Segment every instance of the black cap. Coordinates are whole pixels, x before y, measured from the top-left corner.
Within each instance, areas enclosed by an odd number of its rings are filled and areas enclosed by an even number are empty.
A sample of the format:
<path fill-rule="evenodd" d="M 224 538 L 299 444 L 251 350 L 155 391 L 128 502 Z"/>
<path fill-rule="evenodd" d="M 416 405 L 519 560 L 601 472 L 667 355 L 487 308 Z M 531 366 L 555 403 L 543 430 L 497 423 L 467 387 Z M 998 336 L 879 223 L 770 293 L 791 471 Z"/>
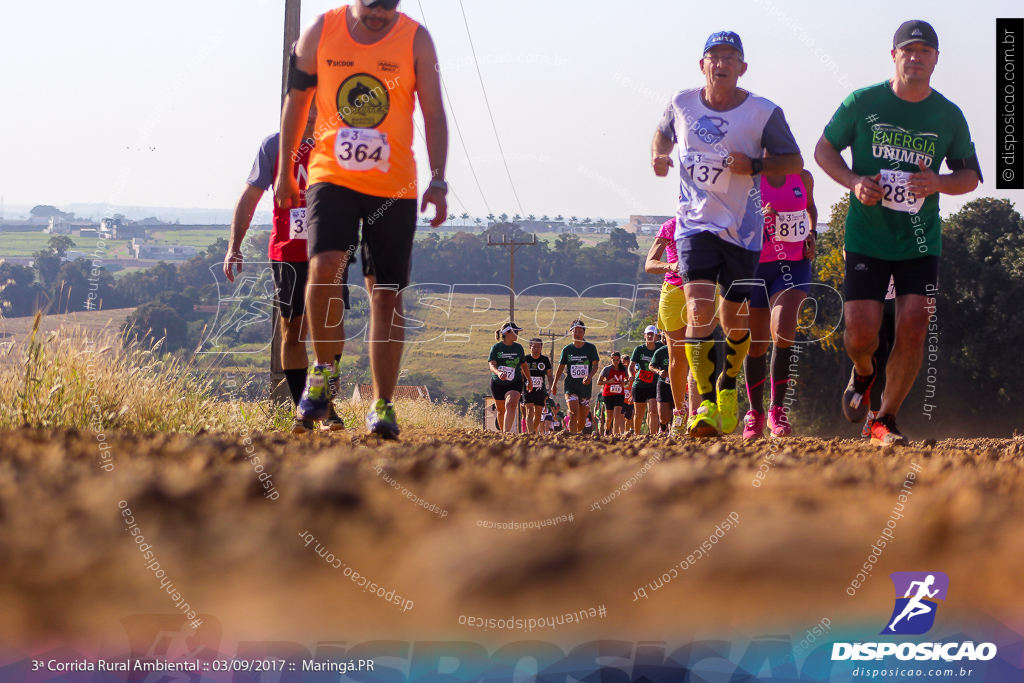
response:
<path fill-rule="evenodd" d="M 938 51 L 938 37 L 933 27 L 925 21 L 919 20 L 910 20 L 902 24 L 897 30 L 894 36 L 893 43 L 893 49 L 898 49 L 915 42 L 923 42 Z"/>

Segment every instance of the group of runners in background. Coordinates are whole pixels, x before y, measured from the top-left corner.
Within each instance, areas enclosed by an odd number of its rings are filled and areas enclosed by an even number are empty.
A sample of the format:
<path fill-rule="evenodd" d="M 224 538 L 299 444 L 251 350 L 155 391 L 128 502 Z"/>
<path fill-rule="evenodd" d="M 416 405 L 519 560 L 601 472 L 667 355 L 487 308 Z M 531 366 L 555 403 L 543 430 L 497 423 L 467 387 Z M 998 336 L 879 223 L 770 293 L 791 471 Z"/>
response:
<path fill-rule="evenodd" d="M 817 221 L 813 181 L 781 108 L 737 86 L 748 67 L 739 35 L 722 31 L 707 38 L 699 63 L 705 84 L 672 96 L 654 136 L 650 159 L 656 176 L 667 176 L 679 145 L 679 200 L 676 216 L 663 225 L 647 257 L 646 272 L 665 275 L 656 320 L 629 355 L 614 353 L 601 371 L 597 348 L 585 339 L 585 322 L 575 321 L 557 363 L 543 354 L 539 338 L 531 340 L 529 355 L 516 340 L 521 329 L 511 322 L 500 328 L 489 361 L 498 427 L 513 430 L 522 399 L 526 432 L 551 431 L 562 425 L 555 391 L 564 375 L 565 428 L 574 433 L 593 428 L 592 401 L 600 401 L 598 430 L 613 434 L 669 432 L 699 438 L 731 434 L 742 424 L 744 439 L 791 434 L 785 395 L 791 389 L 798 316 L 811 284 Z M 321 15 L 297 42 L 291 57 L 280 132 L 265 139 L 236 209 L 223 270 L 229 281 L 243 268 L 241 245 L 263 192 L 274 187 L 274 217 L 269 252 L 281 317 L 281 362 L 296 408 L 293 432 L 346 428 L 332 405 L 338 391 L 349 266 L 358 248 L 370 304 L 369 355 L 374 393 L 366 429 L 391 439 L 400 433 L 392 401 L 403 348 L 402 291 L 409 285 L 418 196 L 416 166 L 412 152 L 415 104 L 422 110 L 431 177 L 419 207 L 435 206 L 434 228 L 447 218 L 445 174 L 448 138 L 436 52 L 427 30 L 396 9 L 400 0 L 359 0 Z M 938 58 L 938 36 L 928 23 L 914 19 L 897 28 L 891 53 L 896 73 L 891 79 L 851 93 L 836 111 L 815 148 L 815 160 L 828 176 L 851 191 L 845 233 L 844 344 L 854 367 L 841 403 L 844 414 L 878 445 L 905 443 L 895 418 L 920 369 L 938 275 L 942 236 L 937 195 L 970 193 L 983 178 L 967 124 L 959 108 L 929 86 Z M 738 379 L 742 370 L 750 409 L 741 420 L 738 414 Z M 307 334 L 316 360 L 309 369 L 305 345 Z M 851 149 L 852 166 L 840 153 Z M 938 173 L 944 160 L 950 173 Z"/>
<path fill-rule="evenodd" d="M 798 317 L 811 285 L 818 213 L 813 199 L 814 183 L 783 113 L 774 103 L 737 87 L 747 68 L 741 38 L 731 31 L 710 35 L 699 60 L 705 86 L 677 92 L 669 103 L 652 142 L 652 166 L 657 176 L 667 176 L 674 163 L 670 152 L 679 144 L 680 194 L 676 216 L 664 224 L 648 254 L 646 271 L 665 274 L 656 326 L 650 326 L 629 358 L 628 375 L 616 354 L 599 379 L 611 434 L 623 434 L 620 403 L 629 389 L 635 410 L 631 428 L 638 434 L 646 419 L 648 432 L 702 438 L 734 433 L 742 421 L 744 439 L 792 434 L 786 403 L 794 382 Z M 815 148 L 815 160 L 830 177 L 851 191 L 845 229 L 844 344 L 854 367 L 842 400 L 842 413 L 878 446 L 906 444 L 895 417 L 919 372 L 938 279 L 941 238 L 938 195 L 972 192 L 983 179 L 968 125 L 959 108 L 929 86 L 938 58 L 938 36 L 929 23 L 912 19 L 896 29 L 891 53 L 896 73 L 890 80 L 851 93 L 836 111 Z M 597 363 L 597 350 L 584 340 L 579 320 L 573 326 L 574 343 L 563 350 L 554 382 L 569 368 L 564 391 L 574 431 L 581 431 Z M 742 369 L 749 409 L 741 421 L 738 414 L 737 382 Z M 853 166 L 840 155 L 849 147 Z M 938 173 L 944 160 L 950 173 Z M 765 411 L 765 383 L 770 401 Z"/>

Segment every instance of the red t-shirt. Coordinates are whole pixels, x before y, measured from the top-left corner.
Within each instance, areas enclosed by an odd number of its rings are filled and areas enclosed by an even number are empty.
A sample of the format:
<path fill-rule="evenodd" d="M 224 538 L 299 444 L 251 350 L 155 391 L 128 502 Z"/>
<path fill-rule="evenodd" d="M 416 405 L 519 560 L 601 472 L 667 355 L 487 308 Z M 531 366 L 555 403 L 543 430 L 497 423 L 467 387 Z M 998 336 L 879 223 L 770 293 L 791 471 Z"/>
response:
<path fill-rule="evenodd" d="M 300 190 L 300 207 L 286 211 L 279 207 L 275 197 L 273 216 L 273 225 L 268 252 L 269 258 L 274 261 L 297 262 L 308 261 L 305 214 L 305 195 L 308 179 L 308 162 L 312 146 L 307 140 L 299 147 L 296 160 L 292 165 L 292 171 L 298 182 Z M 278 170 L 279 133 L 274 133 L 263 141 L 247 183 L 265 191 L 272 189 Z"/>

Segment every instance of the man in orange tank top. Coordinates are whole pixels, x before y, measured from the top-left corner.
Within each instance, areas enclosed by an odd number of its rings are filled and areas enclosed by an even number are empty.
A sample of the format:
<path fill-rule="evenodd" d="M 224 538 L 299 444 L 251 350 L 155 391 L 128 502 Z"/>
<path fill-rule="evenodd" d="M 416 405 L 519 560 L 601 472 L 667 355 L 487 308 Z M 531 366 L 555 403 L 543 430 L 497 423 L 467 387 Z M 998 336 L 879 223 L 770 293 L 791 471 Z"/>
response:
<path fill-rule="evenodd" d="M 360 0 L 321 15 L 301 36 L 292 55 L 282 121 L 280 159 L 291 159 L 299 147 L 303 122 L 315 96 L 318 110 L 315 144 L 310 156 L 309 183 L 306 195 L 310 266 L 306 308 L 316 364 L 310 374 L 296 413 L 300 419 L 324 419 L 331 399 L 327 379 L 331 367 L 334 330 L 327 326 L 328 311 L 340 301 L 342 276 L 357 247 L 361 249 L 363 272 L 370 297 L 370 366 L 373 379 L 373 405 L 367 417 L 367 429 L 386 438 L 397 438 L 399 431 L 391 400 L 398 377 L 405 329 L 392 323 L 402 315 L 401 292 L 409 283 L 416 216 L 417 180 L 413 151 L 413 113 L 417 97 L 423 116 L 431 179 L 422 199 L 421 211 L 432 203 L 437 212 L 430 226 L 439 227 L 447 216 L 445 172 L 448 136 L 435 49 L 427 30 L 397 10 L 398 0 Z M 279 174 L 274 192 L 281 207 L 296 206 L 299 198 L 298 184 L 287 174 Z"/>

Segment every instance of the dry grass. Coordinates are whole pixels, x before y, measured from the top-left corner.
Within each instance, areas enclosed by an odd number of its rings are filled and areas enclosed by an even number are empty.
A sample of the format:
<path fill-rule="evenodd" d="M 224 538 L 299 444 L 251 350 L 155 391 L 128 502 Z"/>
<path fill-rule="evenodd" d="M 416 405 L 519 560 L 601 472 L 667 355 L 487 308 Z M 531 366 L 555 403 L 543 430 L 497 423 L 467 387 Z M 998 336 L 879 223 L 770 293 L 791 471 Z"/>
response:
<path fill-rule="evenodd" d="M 187 433 L 210 432 L 236 434 L 242 431 L 265 432 L 288 429 L 291 423 L 291 409 L 264 401 L 238 400 L 246 392 L 244 384 L 221 383 L 217 389 L 214 376 L 198 366 L 194 358 L 186 362 L 160 352 L 159 342 L 150 349 L 137 343 L 125 347 L 116 329 L 89 330 L 76 326 L 41 332 L 38 317 L 29 336 L 5 349 L 0 367 L 0 429 L 25 425 L 40 428 L 70 427 L 98 431 L 117 430 L 148 433 Z M 453 405 L 398 401 L 396 407 L 402 426 L 466 428 L 477 426 L 474 420 L 462 417 Z M 355 406 L 345 403 L 338 406 L 348 426 L 360 428 L 368 406 Z"/>

